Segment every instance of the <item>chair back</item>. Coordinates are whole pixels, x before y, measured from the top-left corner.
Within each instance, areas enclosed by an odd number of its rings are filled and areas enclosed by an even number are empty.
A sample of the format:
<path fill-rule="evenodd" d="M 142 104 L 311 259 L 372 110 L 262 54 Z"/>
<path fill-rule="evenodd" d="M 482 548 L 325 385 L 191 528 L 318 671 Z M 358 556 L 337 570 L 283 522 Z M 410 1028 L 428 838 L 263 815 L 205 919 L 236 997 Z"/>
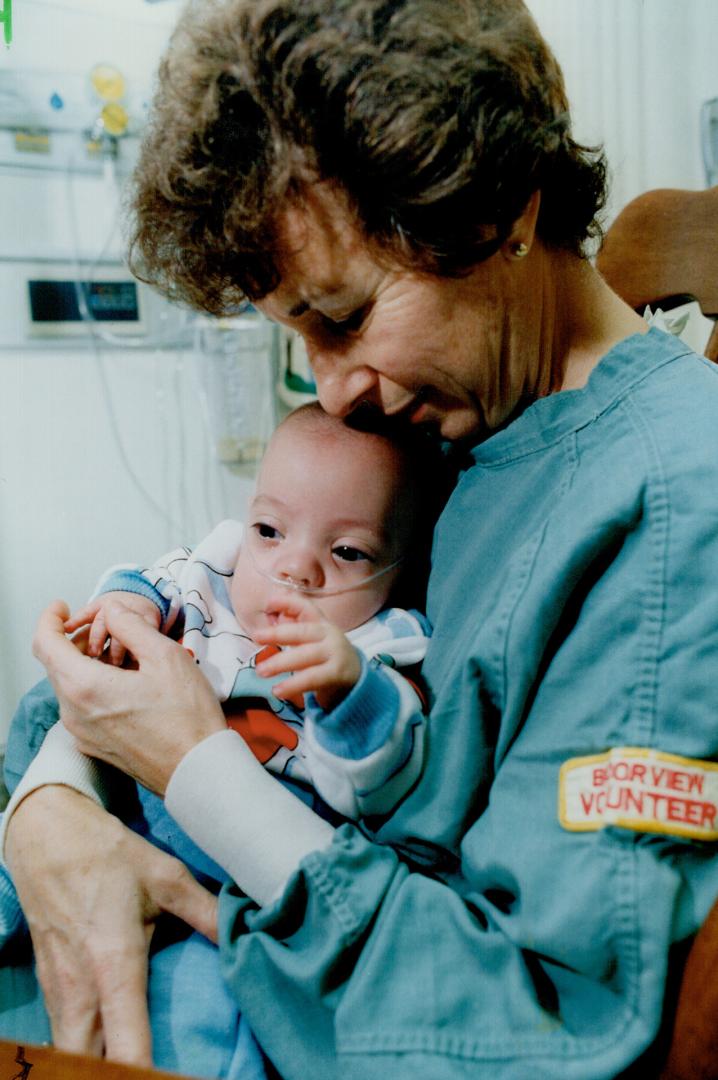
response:
<path fill-rule="evenodd" d="M 610 286 L 641 315 L 646 305 L 666 307 L 666 301 L 696 299 L 704 315 L 713 320 L 715 324 L 705 351 L 706 356 L 718 363 L 718 225 L 718 186 L 701 191 L 658 189 L 640 195 L 626 206 L 608 229 L 596 262 L 597 267 Z"/>

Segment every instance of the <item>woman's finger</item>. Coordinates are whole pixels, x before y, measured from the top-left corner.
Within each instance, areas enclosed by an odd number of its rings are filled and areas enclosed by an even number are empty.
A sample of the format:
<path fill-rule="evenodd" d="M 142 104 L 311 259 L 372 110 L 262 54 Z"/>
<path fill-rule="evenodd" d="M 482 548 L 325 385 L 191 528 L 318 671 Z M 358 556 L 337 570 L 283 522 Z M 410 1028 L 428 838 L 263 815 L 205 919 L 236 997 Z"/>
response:
<path fill-rule="evenodd" d="M 154 874 L 152 889 L 155 901 L 161 909 L 176 916 L 215 943 L 218 937 L 217 924 L 217 898 L 196 881 L 185 865 L 170 856 L 166 856 L 166 860 Z"/>
<path fill-rule="evenodd" d="M 104 1041 L 105 1056 L 110 1060 L 132 1065 L 152 1066 L 152 1044 L 147 1002 L 147 936 L 142 925 L 137 923 L 135 941 L 129 942 L 127 935 L 117 948 L 106 950 L 97 969 L 97 983 L 100 997 L 102 1030 Z"/>
<path fill-rule="evenodd" d="M 146 1003 L 147 946 L 142 927 L 138 920 L 132 942 L 125 936 L 116 949 L 106 948 L 97 969 L 97 983 L 99 989 L 106 1056 L 112 1060 L 139 1065 L 151 1064 L 151 1036 Z M 137 844 L 135 853 L 137 867 L 151 902 L 151 913 L 161 910 L 173 914 L 213 941 L 217 941 L 217 899 L 198 883 L 184 865 L 173 857 Z"/>
<path fill-rule="evenodd" d="M 66 675 L 70 678 L 80 679 L 87 672 L 90 661 L 65 634 L 65 623 L 70 612 L 64 601 L 56 600 L 40 615 L 33 640 L 33 654 L 45 666 L 52 681 L 57 677 Z"/>
<path fill-rule="evenodd" d="M 60 945 L 34 933 L 33 937 L 36 953 L 36 965 L 38 980 L 42 989 L 51 1026 L 53 1043 L 57 1048 L 68 1052 L 102 1056 L 103 1040 L 98 999 L 95 986 L 86 977 L 82 979 L 83 966 L 69 962 L 65 953 L 64 942 Z"/>
<path fill-rule="evenodd" d="M 105 620 L 108 634 L 134 656 L 141 668 L 143 663 L 162 662 L 168 654 L 182 648 L 176 643 L 158 633 L 156 627 L 151 624 L 143 614 L 130 610 L 123 605 L 109 602 L 105 609 Z"/>

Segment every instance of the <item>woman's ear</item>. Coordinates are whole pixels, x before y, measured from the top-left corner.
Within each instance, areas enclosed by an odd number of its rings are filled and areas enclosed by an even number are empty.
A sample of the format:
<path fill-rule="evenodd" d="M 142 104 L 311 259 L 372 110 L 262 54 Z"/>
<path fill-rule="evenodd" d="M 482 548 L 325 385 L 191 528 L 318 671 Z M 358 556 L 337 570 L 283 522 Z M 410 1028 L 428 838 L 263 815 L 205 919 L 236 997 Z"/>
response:
<path fill-rule="evenodd" d="M 541 190 L 536 190 L 531 195 L 520 217 L 516 219 L 509 235 L 502 246 L 502 251 L 506 257 L 513 260 L 525 258 L 529 253 L 535 236 L 536 226 L 541 200 Z"/>

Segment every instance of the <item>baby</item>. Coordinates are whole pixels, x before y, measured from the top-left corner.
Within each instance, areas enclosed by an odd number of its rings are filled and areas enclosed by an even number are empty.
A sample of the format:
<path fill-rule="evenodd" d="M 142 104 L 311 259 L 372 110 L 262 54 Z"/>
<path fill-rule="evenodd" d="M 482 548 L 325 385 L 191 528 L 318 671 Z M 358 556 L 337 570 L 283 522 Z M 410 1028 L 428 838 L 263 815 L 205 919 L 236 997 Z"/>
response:
<path fill-rule="evenodd" d="M 417 435 L 399 437 L 351 428 L 312 404 L 293 412 L 276 430 L 266 450 L 246 526 L 225 520 L 192 550 L 179 548 L 149 569 L 115 568 L 102 578 L 96 597 L 66 622 L 69 633 L 89 624 L 88 651 L 119 665 L 125 659 L 121 643 L 108 639 L 104 611 L 110 599 L 135 611 L 190 650 L 224 705 L 228 723 L 241 733 L 257 757 L 298 795 L 329 819 L 360 818 L 364 829 L 378 830 L 420 775 L 424 745 L 422 697 L 406 676 L 423 659 L 429 629 L 423 616 L 405 606 L 421 603 L 431 535 L 441 496 L 443 472 L 438 454 Z M 266 1076 L 262 1055 L 236 1002 L 223 983 L 216 946 L 170 921 L 161 933 L 173 935 L 153 957 L 148 974 L 154 1062 L 160 1067 L 199 1076 L 222 1076 L 232 1080 Z M 74 741 L 61 724 L 55 724 L 13 795 L 8 814 L 30 790 L 43 783 L 65 783 L 106 802 L 131 828 L 179 858 L 214 893 L 227 878 L 225 871 L 195 845 L 168 813 L 162 799 L 138 785 L 125 785 L 74 749 Z M 0 946 L 24 933 L 24 922 L 12 881 L 0 862 Z M 57 704 L 43 683 L 22 704 L 57 716 Z M 256 806 L 256 828 L 262 833 L 262 806 Z M 232 821 L 225 823 L 231 845 Z"/>
<path fill-rule="evenodd" d="M 425 552 L 433 516 L 429 511 L 431 482 L 417 441 L 349 427 L 312 403 L 293 412 L 276 430 L 265 453 L 246 526 L 225 520 L 193 550 L 179 548 L 146 569 L 118 567 L 105 574 L 92 601 L 67 620 L 68 633 L 90 623 L 88 652 L 122 664 L 125 650 L 107 635 L 104 612 L 108 602 L 120 602 L 178 640 L 191 652 L 225 707 L 228 723 L 241 733 L 259 759 L 317 806 L 314 792 L 338 814 L 351 819 L 385 817 L 414 784 L 423 764 L 423 711 L 420 693 L 397 669 L 410 669 L 424 659 L 429 627 L 419 612 L 388 605 L 416 571 L 416 557 Z"/>

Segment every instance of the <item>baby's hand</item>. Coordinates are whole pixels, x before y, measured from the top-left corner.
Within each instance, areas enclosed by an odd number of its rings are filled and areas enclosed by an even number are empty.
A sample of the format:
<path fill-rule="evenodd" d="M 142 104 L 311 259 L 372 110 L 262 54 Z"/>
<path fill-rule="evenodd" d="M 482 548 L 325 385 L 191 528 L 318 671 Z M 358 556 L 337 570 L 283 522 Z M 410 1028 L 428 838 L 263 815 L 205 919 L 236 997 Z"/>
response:
<path fill-rule="evenodd" d="M 159 630 L 161 622 L 161 614 L 157 606 L 148 598 L 138 594 L 121 591 L 112 591 L 101 595 L 92 600 L 70 616 L 64 625 L 66 634 L 72 633 L 84 626 L 89 625 L 86 650 L 87 656 L 100 657 L 104 655 L 108 638 L 105 617 L 105 606 L 110 601 L 140 615 L 154 628 Z M 117 640 L 110 637 L 107 658 L 112 665 L 121 666 L 125 658 L 126 648 Z"/>
<path fill-rule="evenodd" d="M 361 673 L 360 656 L 345 634 L 323 616 L 315 604 L 304 597 L 285 597 L 280 603 L 284 619 L 280 623 L 257 632 L 254 637 L 258 644 L 271 644 L 282 646 L 281 651 L 258 664 L 256 670 L 260 676 L 269 678 L 287 672 L 291 673 L 288 678 L 273 686 L 273 693 L 280 698 L 290 700 L 308 691 L 314 693 L 321 708 L 328 711 L 337 706 L 357 682 Z"/>

